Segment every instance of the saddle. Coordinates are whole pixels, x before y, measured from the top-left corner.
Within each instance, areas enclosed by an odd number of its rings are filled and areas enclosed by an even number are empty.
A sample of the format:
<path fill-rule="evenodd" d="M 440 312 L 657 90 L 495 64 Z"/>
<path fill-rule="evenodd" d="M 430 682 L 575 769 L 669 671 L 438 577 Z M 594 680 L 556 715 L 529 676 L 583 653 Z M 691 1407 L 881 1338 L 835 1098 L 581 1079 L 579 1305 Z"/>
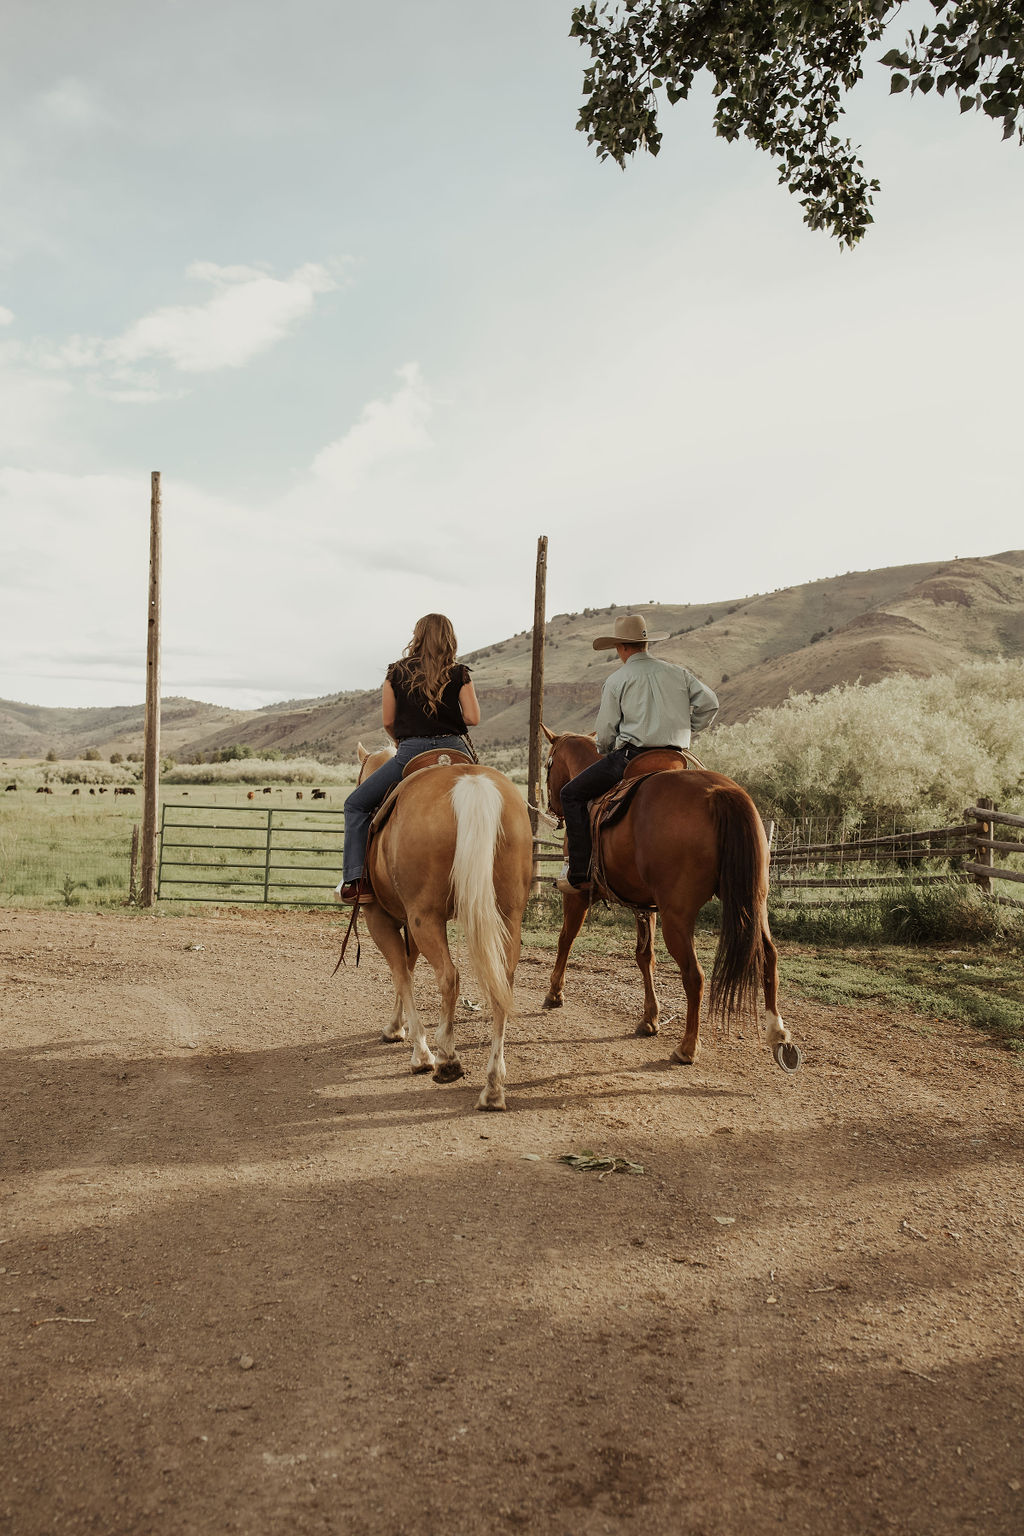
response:
<path fill-rule="evenodd" d="M 688 749 L 669 747 L 641 748 L 627 764 L 623 778 L 618 784 L 591 803 L 589 810 L 593 853 L 592 858 L 591 878 L 598 893 L 605 898 L 644 912 L 657 910 L 650 906 L 636 906 L 615 893 L 609 884 L 605 873 L 601 833 L 625 817 L 630 805 L 643 781 L 657 773 L 678 771 L 703 770 L 703 764 Z"/>
<path fill-rule="evenodd" d="M 434 766 L 449 766 L 453 764 L 470 763 L 474 760 L 467 753 L 452 749 L 429 749 L 412 758 L 404 767 L 402 775 L 403 780 L 422 769 Z"/>
<path fill-rule="evenodd" d="M 367 838 L 365 866 L 368 871 L 370 849 L 374 840 L 394 810 L 402 783 L 414 773 L 434 767 L 473 762 L 469 754 L 453 749 L 429 749 L 413 757 L 404 767 L 401 780 L 392 787 L 372 817 Z M 356 899 L 335 973 L 344 960 L 346 950 L 352 931 L 356 930 L 357 954 L 357 966 L 360 958 L 360 949 L 357 926 L 360 901 Z M 408 937 L 406 933 L 405 940 L 408 955 Z"/>
<path fill-rule="evenodd" d="M 394 809 L 401 784 L 415 773 L 437 766 L 460 765 L 464 763 L 472 763 L 473 759 L 468 754 L 452 749 L 430 749 L 413 757 L 404 767 L 401 780 L 393 786 L 374 814 L 370 824 L 370 839 L 377 834 L 390 816 Z"/>

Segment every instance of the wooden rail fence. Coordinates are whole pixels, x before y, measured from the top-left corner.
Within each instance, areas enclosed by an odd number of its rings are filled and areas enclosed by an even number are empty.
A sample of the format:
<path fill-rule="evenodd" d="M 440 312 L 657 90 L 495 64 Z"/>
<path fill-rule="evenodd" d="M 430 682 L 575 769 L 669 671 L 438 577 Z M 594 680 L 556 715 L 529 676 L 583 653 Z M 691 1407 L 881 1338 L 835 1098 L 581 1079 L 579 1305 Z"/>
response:
<path fill-rule="evenodd" d="M 919 884 L 944 882 L 958 874 L 973 879 L 985 894 L 992 894 L 994 880 L 1024 884 L 1024 868 L 1008 868 L 1003 857 L 997 866 L 994 855 L 1024 855 L 1024 817 L 1002 812 L 989 800 L 980 799 L 977 805 L 966 807 L 962 823 L 924 829 L 897 830 L 872 836 L 802 841 L 802 831 L 813 823 L 765 823 L 772 852 L 771 884 L 778 891 L 803 888 L 834 889 L 874 888 L 891 884 L 895 874 L 909 874 Z M 534 891 L 542 889 L 555 872 L 541 867 L 563 862 L 562 844 L 547 837 L 534 837 Z M 921 871 L 924 862 L 947 862 L 950 867 L 943 871 Z M 994 828 L 1006 828 L 1010 834 L 996 838 Z M 870 866 L 870 872 L 853 872 L 851 866 Z"/>

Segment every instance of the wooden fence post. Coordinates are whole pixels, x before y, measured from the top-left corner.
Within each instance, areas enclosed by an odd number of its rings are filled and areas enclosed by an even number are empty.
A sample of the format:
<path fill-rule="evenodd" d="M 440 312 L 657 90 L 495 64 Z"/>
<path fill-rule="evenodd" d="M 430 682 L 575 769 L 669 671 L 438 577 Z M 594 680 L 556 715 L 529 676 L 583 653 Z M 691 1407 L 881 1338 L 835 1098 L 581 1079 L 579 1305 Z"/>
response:
<path fill-rule="evenodd" d="M 532 831 L 536 840 L 540 827 L 539 808 L 541 795 L 541 727 L 543 712 L 543 687 L 546 589 L 547 536 L 541 536 L 538 540 L 536 567 L 529 728 L 528 799 Z M 540 888 L 539 867 L 535 849 L 531 893 L 535 894 Z"/>
<path fill-rule="evenodd" d="M 993 848 L 984 846 L 976 848 L 976 858 L 973 862 L 992 868 L 995 861 Z M 976 822 L 976 837 L 992 840 L 993 830 L 992 823 L 978 818 Z M 977 884 L 984 894 L 990 895 L 992 891 L 992 880 L 987 874 L 976 874 L 974 877 Z M 979 796 L 976 809 L 987 810 L 996 810 L 993 800 Z"/>
<path fill-rule="evenodd" d="M 157 826 L 160 764 L 160 627 L 161 591 L 161 472 L 151 472 L 150 564 L 148 610 L 144 755 L 141 878 L 141 906 L 150 907 L 154 904 L 157 860 Z"/>
<path fill-rule="evenodd" d="M 130 870 L 128 904 L 133 905 L 137 904 L 138 899 L 137 878 L 140 835 L 140 824 L 134 824 L 132 830 L 130 858 Z"/>

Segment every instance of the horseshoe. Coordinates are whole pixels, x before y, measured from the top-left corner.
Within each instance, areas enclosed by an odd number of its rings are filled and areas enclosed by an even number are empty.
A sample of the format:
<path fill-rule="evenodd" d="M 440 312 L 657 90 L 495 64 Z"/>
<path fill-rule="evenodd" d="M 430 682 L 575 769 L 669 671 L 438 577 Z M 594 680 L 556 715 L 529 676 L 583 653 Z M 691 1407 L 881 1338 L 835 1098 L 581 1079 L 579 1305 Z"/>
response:
<path fill-rule="evenodd" d="M 803 1060 L 801 1050 L 792 1042 L 780 1041 L 774 1046 L 772 1054 L 777 1064 L 785 1073 L 795 1073 L 801 1069 Z"/>

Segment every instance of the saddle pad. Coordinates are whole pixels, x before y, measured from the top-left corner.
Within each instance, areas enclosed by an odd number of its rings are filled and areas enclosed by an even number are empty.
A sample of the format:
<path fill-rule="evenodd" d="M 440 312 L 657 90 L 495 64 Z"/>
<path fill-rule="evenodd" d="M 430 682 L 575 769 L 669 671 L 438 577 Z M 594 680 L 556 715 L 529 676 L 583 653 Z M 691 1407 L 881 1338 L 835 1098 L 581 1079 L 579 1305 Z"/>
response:
<path fill-rule="evenodd" d="M 402 777 L 407 778 L 413 773 L 432 766 L 446 766 L 454 764 L 471 763 L 472 759 L 468 754 L 452 749 L 430 749 L 415 756 L 404 767 Z"/>

